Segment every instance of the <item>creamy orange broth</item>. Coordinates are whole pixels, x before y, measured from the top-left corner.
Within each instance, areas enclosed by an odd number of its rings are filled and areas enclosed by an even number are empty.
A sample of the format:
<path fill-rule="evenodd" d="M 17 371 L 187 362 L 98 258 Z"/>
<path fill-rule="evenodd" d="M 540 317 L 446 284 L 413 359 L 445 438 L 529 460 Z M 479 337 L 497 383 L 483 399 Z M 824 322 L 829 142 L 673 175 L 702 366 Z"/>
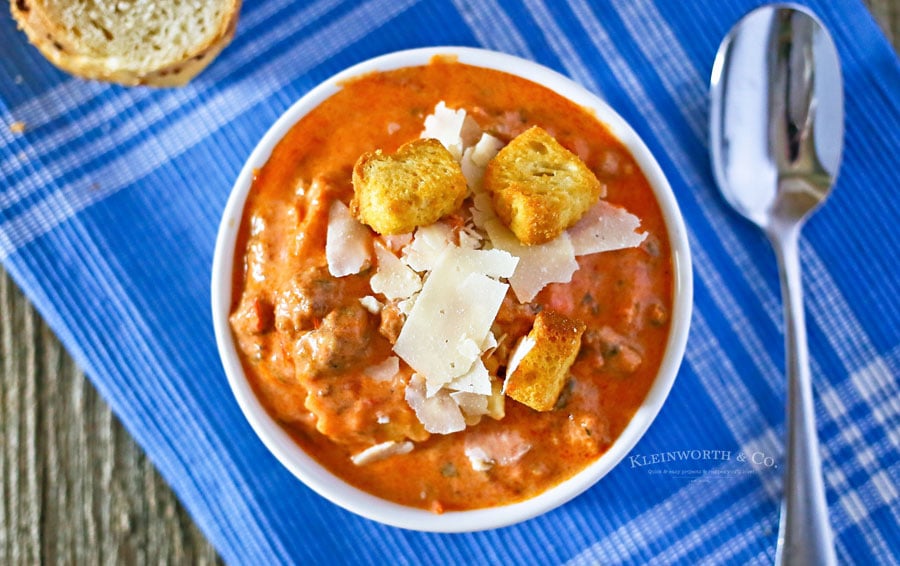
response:
<path fill-rule="evenodd" d="M 501 505 L 531 497 L 574 475 L 605 452 L 627 424 L 646 395 L 658 371 L 668 333 L 673 289 L 671 252 L 660 210 L 647 181 L 627 151 L 589 112 L 539 85 L 495 71 L 438 59 L 426 66 L 366 75 L 350 82 L 300 121 L 277 146 L 268 162 L 257 173 L 245 206 L 236 252 L 231 322 L 246 373 L 262 403 L 306 451 L 334 473 L 357 487 L 386 499 L 439 512 Z M 549 284 L 530 305 L 520 305 L 510 291 L 495 324 L 495 335 L 507 334 L 501 352 L 529 330 L 535 314 L 544 307 L 584 321 L 588 328 L 568 386 L 555 410 L 542 414 L 507 398 L 505 419 L 483 418 L 480 423 L 452 435 L 428 435 L 404 400 L 404 389 L 412 371 L 401 362 L 401 374 L 391 382 L 376 382 L 362 372 L 391 354 L 391 344 L 380 330 L 383 320 L 359 307 L 358 298 L 372 294 L 368 284 L 372 269 L 336 280 L 328 274 L 324 252 L 328 210 L 333 198 L 348 203 L 352 194 L 351 167 L 362 153 L 378 149 L 389 152 L 420 135 L 426 117 L 442 99 L 449 108 L 465 108 L 483 129 L 506 141 L 533 125 L 541 125 L 567 147 L 579 154 L 607 187 L 607 200 L 637 214 L 649 236 L 639 248 L 582 256 L 571 284 Z M 464 452 L 466 442 L 479 443 L 491 437 L 532 445 L 517 462 L 475 472 Z M 406 438 L 417 440 L 413 452 L 357 467 L 348 458 L 375 443 Z M 321 337 L 312 347 L 308 336 Z M 501 378 L 505 367 L 495 368 Z"/>

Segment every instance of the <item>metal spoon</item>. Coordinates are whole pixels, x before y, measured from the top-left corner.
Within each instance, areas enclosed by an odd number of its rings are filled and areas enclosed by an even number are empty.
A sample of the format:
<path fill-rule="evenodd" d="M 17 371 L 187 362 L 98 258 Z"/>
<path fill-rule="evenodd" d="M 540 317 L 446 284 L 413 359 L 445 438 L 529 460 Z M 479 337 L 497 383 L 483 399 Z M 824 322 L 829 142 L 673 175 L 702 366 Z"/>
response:
<path fill-rule="evenodd" d="M 822 23 L 805 7 L 780 4 L 757 8 L 739 21 L 721 43 L 713 68 L 711 82 L 710 148 L 714 175 L 725 198 L 737 211 L 763 229 L 774 248 L 778 261 L 785 317 L 786 365 L 788 384 L 786 470 L 776 564 L 835 565 L 836 561 L 823 483 L 814 412 L 803 307 L 798 244 L 800 230 L 806 218 L 827 197 L 836 178 L 841 158 L 843 133 L 843 94 L 839 59 L 833 41 Z"/>

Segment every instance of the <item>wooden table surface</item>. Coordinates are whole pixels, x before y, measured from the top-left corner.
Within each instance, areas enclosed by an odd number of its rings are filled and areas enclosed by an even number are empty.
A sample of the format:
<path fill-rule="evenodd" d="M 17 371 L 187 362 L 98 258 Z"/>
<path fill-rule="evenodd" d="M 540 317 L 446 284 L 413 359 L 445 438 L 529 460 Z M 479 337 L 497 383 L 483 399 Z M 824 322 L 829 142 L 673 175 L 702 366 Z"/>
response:
<path fill-rule="evenodd" d="M 0 468 L 0 564 L 76 563 L 157 564 L 206 564 L 222 562 L 145 455 L 126 432 L 38 314 L 0 266 Z M 900 0 L 865 0 L 896 49 L 900 38 Z"/>

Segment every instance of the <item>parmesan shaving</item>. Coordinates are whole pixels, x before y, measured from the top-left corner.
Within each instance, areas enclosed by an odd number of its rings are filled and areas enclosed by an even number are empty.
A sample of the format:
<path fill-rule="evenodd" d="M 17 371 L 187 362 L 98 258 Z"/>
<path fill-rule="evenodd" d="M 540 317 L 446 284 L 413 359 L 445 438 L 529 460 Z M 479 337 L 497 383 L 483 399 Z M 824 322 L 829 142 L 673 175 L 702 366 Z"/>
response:
<path fill-rule="evenodd" d="M 578 266 L 569 236 L 565 232 L 553 240 L 544 244 L 529 246 L 523 245 L 509 229 L 501 223 L 499 219 L 494 218 L 486 222 L 485 228 L 494 247 L 504 251 L 519 259 L 514 273 L 509 278 L 509 283 L 519 301 L 525 303 L 531 301 L 548 283 L 568 283 Z"/>
<path fill-rule="evenodd" d="M 467 392 L 484 396 L 488 396 L 492 393 L 490 375 L 481 359 L 477 359 L 470 370 L 464 374 L 454 379 L 446 385 L 447 388 L 456 391 Z"/>
<path fill-rule="evenodd" d="M 462 172 L 467 181 L 468 186 L 474 191 L 480 189 L 485 170 L 488 163 L 500 150 L 504 145 L 502 141 L 487 133 L 482 133 L 481 137 L 476 144 L 465 149 L 460 160 L 460 164 Z"/>
<path fill-rule="evenodd" d="M 386 248 L 394 252 L 400 251 L 412 241 L 413 235 L 412 233 L 403 233 L 405 234 L 389 235 L 382 235 L 380 236 L 383 240 L 386 246 Z"/>
<path fill-rule="evenodd" d="M 480 249 L 483 245 L 484 239 L 481 233 L 479 233 L 474 227 L 466 225 L 457 234 L 460 247 L 468 249 Z"/>
<path fill-rule="evenodd" d="M 396 356 L 390 356 L 378 364 L 368 367 L 363 370 L 366 375 L 377 381 L 391 381 L 400 371 L 399 360 Z"/>
<path fill-rule="evenodd" d="M 450 397 L 456 402 L 465 415 L 470 416 L 480 416 L 488 414 L 488 397 L 484 395 L 463 391 L 458 391 L 450 393 Z"/>
<path fill-rule="evenodd" d="M 524 335 L 518 342 L 508 360 L 506 373 L 507 377 L 511 376 L 516 370 L 523 359 L 532 349 L 536 344 L 535 340 L 527 335 Z"/>
<path fill-rule="evenodd" d="M 475 446 L 472 447 L 466 446 L 465 451 L 465 455 L 469 460 L 473 470 L 483 472 L 490 470 L 494 465 L 495 463 L 481 447 Z"/>
<path fill-rule="evenodd" d="M 497 218 L 491 195 L 481 187 L 485 168 L 502 148 L 503 142 L 487 133 L 462 109 L 449 109 L 442 100 L 426 119 L 420 137 L 437 139 L 459 163 L 472 196 L 471 217 L 458 229 L 443 221 L 420 227 L 413 233 L 385 239 L 385 245 L 374 245 L 378 268 L 371 279 L 372 291 L 395 301 L 406 318 L 393 348 L 395 355 L 365 370 L 373 379 L 388 380 L 398 375 L 401 359 L 415 372 L 406 388 L 405 399 L 427 431 L 438 434 L 451 434 L 478 422 L 484 414 L 500 420 L 504 415 L 504 383 L 490 373 L 483 361 L 498 348 L 498 338 L 490 331 L 507 291 L 511 288 L 520 303 L 531 302 L 549 283 L 568 283 L 578 268 L 577 256 L 636 246 L 646 238 L 646 233 L 635 233 L 641 221 L 623 209 L 600 201 L 574 226 L 546 244 L 526 246 Z M 531 449 L 519 436 L 501 433 L 466 446 L 465 452 L 475 470 L 481 471 L 515 462 Z M 536 342 L 526 335 L 519 340 L 507 360 L 506 376 L 512 376 Z M 383 306 L 375 297 L 365 297 L 363 305 L 376 315 Z"/>
<path fill-rule="evenodd" d="M 486 353 L 494 350 L 499 344 L 498 339 L 494 336 L 493 332 L 489 332 L 485 340 L 481 346 L 482 350 Z"/>
<path fill-rule="evenodd" d="M 483 133 L 480 139 L 473 148 L 473 152 L 471 154 L 471 158 L 475 165 L 482 168 L 486 167 L 489 161 L 503 148 L 504 144 L 501 140 L 487 133 Z"/>
<path fill-rule="evenodd" d="M 471 356 L 477 357 L 481 352 L 481 348 L 474 341 L 470 339 L 466 339 L 461 342 L 458 347 L 460 353 L 463 355 L 468 357 Z"/>
<path fill-rule="evenodd" d="M 477 250 L 455 247 L 449 250 L 450 260 L 456 263 L 455 270 L 465 273 L 480 273 L 497 278 L 507 278 L 512 276 L 516 270 L 519 260 L 507 251 L 501 249 Z"/>
<path fill-rule="evenodd" d="M 394 352 L 417 372 L 425 376 L 432 391 L 470 370 L 478 355 L 478 348 L 465 348 L 465 341 L 471 341 L 479 345 L 485 341 L 508 288 L 507 284 L 500 282 L 488 276 L 502 277 L 512 272 L 516 264 L 515 259 L 499 250 L 467 250 L 453 246 L 446 248 L 425 283 L 394 345 Z"/>
<path fill-rule="evenodd" d="M 462 411 L 446 390 L 442 390 L 430 398 L 425 396 L 425 380 L 421 375 L 415 374 L 411 379 L 405 391 L 405 399 L 427 431 L 436 434 L 449 434 L 465 430 L 466 424 Z"/>
<path fill-rule="evenodd" d="M 623 208 L 611 204 L 603 200 L 599 200 L 597 204 L 593 207 L 572 227 L 568 231 L 571 240 L 575 255 L 584 255 L 640 246 L 647 236 L 646 232 L 638 233 L 634 232 L 640 225 L 640 219 Z"/>
<path fill-rule="evenodd" d="M 355 465 L 360 466 L 367 465 L 387 458 L 392 456 L 406 454 L 412 451 L 414 447 L 413 443 L 408 441 L 400 442 L 392 441 L 388 441 L 370 447 L 357 454 L 351 456 L 351 460 Z"/>
<path fill-rule="evenodd" d="M 474 190 L 476 187 L 480 187 L 484 172 L 484 168 L 477 165 L 472 158 L 474 147 L 467 147 L 464 151 L 460 160 L 460 168 L 470 190 Z"/>
<path fill-rule="evenodd" d="M 475 143 L 481 134 L 481 130 L 476 121 L 472 118 L 463 109 L 453 110 L 448 108 L 443 100 L 436 105 L 433 113 L 425 118 L 423 131 L 420 136 L 422 139 L 431 138 L 437 139 L 451 154 L 459 162 L 465 147 Z"/>
<path fill-rule="evenodd" d="M 447 246 L 451 245 L 452 228 L 444 222 L 439 222 L 423 227 L 417 229 L 410 245 L 405 248 L 402 260 L 413 270 L 419 272 L 432 271 L 435 262 Z"/>
<path fill-rule="evenodd" d="M 368 311 L 372 314 L 378 315 L 381 311 L 384 305 L 373 296 L 369 295 L 370 296 L 364 296 L 359 299 L 360 304 Z"/>
<path fill-rule="evenodd" d="M 368 228 L 353 218 L 348 207 L 340 201 L 335 200 L 329 210 L 325 250 L 327 263 L 330 274 L 335 277 L 341 277 L 358 273 L 370 264 L 370 254 L 371 238 Z"/>
<path fill-rule="evenodd" d="M 376 243 L 375 249 L 378 266 L 376 273 L 370 278 L 370 284 L 373 292 L 383 294 L 389 299 L 405 299 L 421 289 L 422 282 L 419 276 L 390 251 L 383 247 L 380 243 Z"/>
<path fill-rule="evenodd" d="M 473 199 L 473 206 L 471 210 L 473 223 L 479 228 L 484 229 L 489 221 L 496 219 L 496 214 L 493 208 L 491 195 L 486 192 L 476 192 Z"/>
<path fill-rule="evenodd" d="M 532 446 L 516 431 L 502 430 L 485 434 L 477 434 L 467 438 L 464 451 L 476 471 L 483 471 L 475 466 L 496 465 L 507 466 L 515 463 L 531 450 Z"/>
<path fill-rule="evenodd" d="M 418 292 L 406 299 L 401 300 L 397 303 L 397 307 L 401 314 L 408 316 L 410 313 L 418 297 Z"/>

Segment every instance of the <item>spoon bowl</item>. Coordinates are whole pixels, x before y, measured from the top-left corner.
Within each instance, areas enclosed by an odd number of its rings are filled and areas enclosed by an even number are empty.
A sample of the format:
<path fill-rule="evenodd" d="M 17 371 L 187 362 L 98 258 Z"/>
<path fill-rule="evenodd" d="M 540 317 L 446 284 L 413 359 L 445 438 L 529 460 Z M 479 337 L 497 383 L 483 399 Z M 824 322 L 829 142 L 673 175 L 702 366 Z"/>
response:
<path fill-rule="evenodd" d="M 710 147 L 714 175 L 725 198 L 737 211 L 764 229 L 775 219 L 792 221 L 804 218 L 827 197 L 839 171 L 843 142 L 843 92 L 838 54 L 827 30 L 815 16 L 805 8 L 794 5 L 770 5 L 750 12 L 736 24 L 722 42 L 713 67 L 711 83 Z"/>
<path fill-rule="evenodd" d="M 711 80 L 710 151 L 714 175 L 724 197 L 735 210 L 761 228 L 772 243 L 778 262 L 785 317 L 786 372 L 788 385 L 784 495 L 776 556 L 776 564 L 832 565 L 836 560 L 827 509 L 815 422 L 804 317 L 798 245 L 800 229 L 810 214 L 826 199 L 835 182 L 841 160 L 843 133 L 843 92 L 839 58 L 832 39 L 821 21 L 805 7 L 791 4 L 779 4 L 760 7 L 741 19 L 723 40 L 714 63 Z"/>

